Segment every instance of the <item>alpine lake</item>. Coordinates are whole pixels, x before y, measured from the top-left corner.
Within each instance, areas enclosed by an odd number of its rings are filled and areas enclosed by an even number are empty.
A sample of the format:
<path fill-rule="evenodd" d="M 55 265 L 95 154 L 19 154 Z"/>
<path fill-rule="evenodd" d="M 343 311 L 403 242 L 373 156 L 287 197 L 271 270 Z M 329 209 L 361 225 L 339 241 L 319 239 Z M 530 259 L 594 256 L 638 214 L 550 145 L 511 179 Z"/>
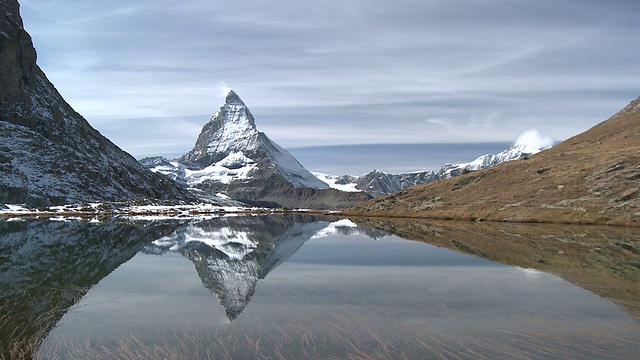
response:
<path fill-rule="evenodd" d="M 640 231 L 630 228 L 385 219 L 348 219 L 302 214 L 177 219 L 0 219 L 0 354 L 2 358 L 67 359 L 640 359 Z"/>

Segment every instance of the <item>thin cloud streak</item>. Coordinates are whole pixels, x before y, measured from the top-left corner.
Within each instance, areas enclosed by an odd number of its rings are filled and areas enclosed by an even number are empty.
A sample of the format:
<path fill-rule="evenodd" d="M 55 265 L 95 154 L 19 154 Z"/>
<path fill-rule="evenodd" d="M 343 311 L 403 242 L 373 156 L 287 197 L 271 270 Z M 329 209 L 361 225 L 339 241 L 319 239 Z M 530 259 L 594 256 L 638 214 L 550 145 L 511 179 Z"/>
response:
<path fill-rule="evenodd" d="M 154 0 L 91 2 L 76 0 L 22 0 L 22 12 L 26 28 L 33 37 L 41 67 L 72 106 L 121 147 L 139 157 L 157 149 L 160 154 L 189 151 L 200 129 L 224 101 L 223 89 L 234 88 L 253 111 L 258 128 L 284 147 L 368 143 L 417 143 L 510 142 L 527 129 L 537 129 L 559 141 L 599 123 L 637 97 L 640 80 L 640 4 L 636 1 L 554 1 L 498 0 L 486 3 L 467 0 L 387 1 L 354 0 L 340 1 L 195 1 L 179 2 Z"/>

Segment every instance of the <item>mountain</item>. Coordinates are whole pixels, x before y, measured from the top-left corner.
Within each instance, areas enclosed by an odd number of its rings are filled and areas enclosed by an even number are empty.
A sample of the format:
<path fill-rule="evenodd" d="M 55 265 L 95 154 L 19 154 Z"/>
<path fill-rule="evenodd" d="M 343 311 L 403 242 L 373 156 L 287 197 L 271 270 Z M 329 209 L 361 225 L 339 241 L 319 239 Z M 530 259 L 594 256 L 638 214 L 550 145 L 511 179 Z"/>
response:
<path fill-rule="evenodd" d="M 449 179 L 418 186 L 360 204 L 346 211 L 350 214 L 384 216 L 400 216 L 434 218 L 481 219 L 500 221 L 580 223 L 639 226 L 640 222 L 640 143 L 640 97 L 611 118 L 578 135 L 526 159 L 504 163 L 490 168 L 465 174 Z"/>
<path fill-rule="evenodd" d="M 159 157 L 141 159 L 140 163 L 152 170 L 166 175 L 196 191 L 201 196 L 209 196 L 220 195 L 252 205 L 274 207 L 307 207 L 324 209 L 349 206 L 369 198 L 365 193 L 346 193 L 331 188 L 308 171 L 288 152 L 256 129 L 254 118 L 246 105 L 234 91 L 230 91 L 219 110 L 203 128 L 192 150 L 178 159 L 172 161 Z"/>
<path fill-rule="evenodd" d="M 491 154 L 483 155 L 468 163 L 456 164 L 447 163 L 440 169 L 436 175 L 437 180 L 444 179 L 460 175 L 468 171 L 473 171 L 485 169 L 505 162 L 527 158 L 532 155 L 549 148 L 553 147 L 553 141 L 534 130 L 525 133 L 520 136 L 512 147 L 497 154 Z"/>
<path fill-rule="evenodd" d="M 398 174 L 391 174 L 375 170 L 361 176 L 354 176 L 348 175 L 336 176 L 319 173 L 314 173 L 314 175 L 334 188 L 344 191 L 363 191 L 373 197 L 377 197 L 394 193 L 406 188 L 460 175 L 466 172 L 479 170 L 491 167 L 504 162 L 526 158 L 536 153 L 551 147 L 553 143 L 551 139 L 541 135 L 536 131 L 529 131 L 520 136 L 512 147 L 497 154 L 491 154 L 483 155 L 470 162 L 458 164 L 446 163 L 438 172 L 428 171 L 422 171 Z"/>
<path fill-rule="evenodd" d="M 142 166 L 131 156 L 120 149 L 97 131 L 65 101 L 36 64 L 36 53 L 29 35 L 24 29 L 17 0 L 0 0 L 1 9 L 0 16 L 0 204 L 26 204 L 30 206 L 40 206 L 101 200 L 106 201 L 118 201 L 136 198 L 169 199 L 185 200 L 190 199 L 189 194 L 170 180 L 152 173 Z"/>

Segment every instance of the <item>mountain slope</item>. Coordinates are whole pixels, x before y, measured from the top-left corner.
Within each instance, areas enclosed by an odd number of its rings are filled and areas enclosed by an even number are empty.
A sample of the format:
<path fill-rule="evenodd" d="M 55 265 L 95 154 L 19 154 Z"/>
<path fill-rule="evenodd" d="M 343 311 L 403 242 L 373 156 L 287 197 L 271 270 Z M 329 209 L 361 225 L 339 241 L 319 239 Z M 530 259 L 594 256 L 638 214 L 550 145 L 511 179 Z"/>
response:
<path fill-rule="evenodd" d="M 87 121 L 70 107 L 36 64 L 36 54 L 29 35 L 24 29 L 19 13 L 19 3 L 14 0 L 0 0 L 1 10 L 0 19 L 0 203 L 25 203 L 31 206 L 41 206 L 97 200 L 115 201 L 136 198 L 173 199 L 189 199 L 188 193 L 170 181 L 150 172 L 139 164 L 133 157 L 121 150 L 89 125 Z"/>
<path fill-rule="evenodd" d="M 434 218 L 483 219 L 499 221 L 518 221 L 620 224 L 638 226 L 640 222 L 640 201 L 638 197 L 640 190 L 640 97 L 614 116 L 587 131 L 524 160 L 508 162 L 484 170 L 472 172 L 450 179 L 422 185 L 357 205 L 345 212 L 362 215 L 416 217 Z"/>
<path fill-rule="evenodd" d="M 245 104 L 234 91 L 230 91 L 219 110 L 203 128 L 192 150 L 177 160 L 169 161 L 160 157 L 141 159 L 141 163 L 153 171 L 163 173 L 197 191 L 205 197 L 220 194 L 251 205 L 275 207 L 307 207 L 324 209 L 349 206 L 370 198 L 365 193 L 346 193 L 331 189 L 302 166 L 293 156 L 262 133 L 257 130 L 253 116 Z"/>

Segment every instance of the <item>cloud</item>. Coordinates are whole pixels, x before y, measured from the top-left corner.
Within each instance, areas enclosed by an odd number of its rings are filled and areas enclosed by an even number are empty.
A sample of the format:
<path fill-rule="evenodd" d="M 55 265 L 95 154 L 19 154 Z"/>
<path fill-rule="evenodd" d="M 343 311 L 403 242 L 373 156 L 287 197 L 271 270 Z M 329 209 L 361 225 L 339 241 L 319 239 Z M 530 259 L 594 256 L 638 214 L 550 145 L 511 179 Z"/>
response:
<path fill-rule="evenodd" d="M 528 130 L 517 138 L 514 145 L 521 145 L 531 147 L 538 149 L 551 147 L 554 143 L 553 139 L 548 136 L 542 134 L 536 130 Z"/>
<path fill-rule="evenodd" d="M 136 140 L 128 136 L 137 124 L 126 119 L 172 119 L 192 116 L 207 121 L 223 101 L 229 83 L 253 111 L 259 129 L 284 146 L 373 143 L 512 141 L 516 136 L 533 127 L 560 140 L 581 132 L 612 115 L 638 95 L 637 86 L 640 81 L 640 24 L 636 19 L 640 6 L 637 1 L 555 1 L 497 0 L 490 3 L 465 0 L 402 1 L 397 3 L 379 0 L 323 1 L 192 1 L 182 2 L 155 0 L 92 2 L 77 0 L 22 0 L 25 28 L 30 32 L 38 52 L 38 63 L 65 98 L 99 130 L 119 139 L 118 144 L 136 155 L 141 143 L 159 144 L 172 138 L 173 126 L 140 133 Z M 185 140 L 182 147 L 188 150 L 196 139 Z"/>
<path fill-rule="evenodd" d="M 426 120 L 426 122 L 439 125 L 448 126 L 452 125 L 450 121 L 445 119 L 435 118 L 430 118 Z"/>

